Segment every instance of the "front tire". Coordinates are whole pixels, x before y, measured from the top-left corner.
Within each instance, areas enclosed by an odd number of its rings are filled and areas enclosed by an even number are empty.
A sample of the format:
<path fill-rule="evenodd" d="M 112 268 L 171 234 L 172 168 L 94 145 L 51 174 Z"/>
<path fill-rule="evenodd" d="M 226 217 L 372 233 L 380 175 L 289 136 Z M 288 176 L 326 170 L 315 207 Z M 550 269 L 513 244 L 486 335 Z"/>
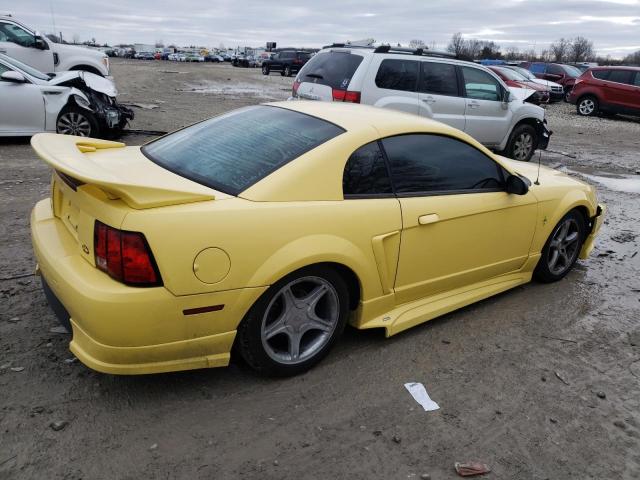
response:
<path fill-rule="evenodd" d="M 291 67 L 287 65 L 287 67 L 286 65 L 283 72 L 284 74 L 284 76 L 289 77 L 292 75 Z"/>
<path fill-rule="evenodd" d="M 94 116 L 86 110 L 74 104 L 69 104 L 60 113 L 56 122 L 56 132 L 60 134 L 75 135 L 85 137 L 94 137 L 98 135 L 99 131 L 98 124 Z"/>
<path fill-rule="evenodd" d="M 582 116 L 594 116 L 598 114 L 599 108 L 598 101 L 595 97 L 591 96 L 587 96 L 580 98 L 576 104 L 576 109 L 578 114 Z"/>
<path fill-rule="evenodd" d="M 334 269 L 320 265 L 303 268 L 288 275 L 270 287 L 251 308 L 238 328 L 236 343 L 236 348 L 248 365 L 260 374 L 271 376 L 292 376 L 310 369 L 325 357 L 343 332 L 347 320 L 349 308 L 349 298 L 348 289 L 344 280 Z"/>
<path fill-rule="evenodd" d="M 530 161 L 530 160 L 538 145 L 538 135 L 535 128 L 532 126 L 527 124 L 523 124 L 516 127 L 511 134 L 505 150 L 506 156 L 521 161 Z"/>
<path fill-rule="evenodd" d="M 262 74 L 264 75 L 268 75 L 270 74 L 270 70 L 268 66 L 267 65 L 263 65 L 262 68 Z"/>
<path fill-rule="evenodd" d="M 534 277 L 539 281 L 545 283 L 555 282 L 564 278 L 573 267 L 579 255 L 583 243 L 586 236 L 586 222 L 582 214 L 576 210 L 572 210 L 563 217 L 553 230 L 542 251 L 541 257 L 534 272 Z"/>

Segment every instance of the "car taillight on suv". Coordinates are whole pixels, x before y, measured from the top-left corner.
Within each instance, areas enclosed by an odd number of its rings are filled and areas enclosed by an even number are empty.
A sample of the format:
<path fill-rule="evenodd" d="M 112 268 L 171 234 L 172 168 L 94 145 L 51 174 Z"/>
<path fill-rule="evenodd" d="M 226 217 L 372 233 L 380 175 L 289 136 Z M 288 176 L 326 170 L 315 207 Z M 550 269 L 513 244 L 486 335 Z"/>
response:
<path fill-rule="evenodd" d="M 162 281 L 149 246 L 143 234 L 139 232 L 133 232 L 116 229 L 95 220 L 94 231 L 94 241 L 95 261 L 97 268 L 106 273 L 114 279 L 128 285 L 142 287 L 161 286 Z"/>
<path fill-rule="evenodd" d="M 297 81 L 294 81 L 292 88 L 292 97 L 297 98 L 297 92 L 301 82 Z"/>
<path fill-rule="evenodd" d="M 332 95 L 333 101 L 344 102 L 356 103 L 360 103 L 361 97 L 361 93 L 358 91 L 352 91 L 336 89 L 332 89 Z"/>

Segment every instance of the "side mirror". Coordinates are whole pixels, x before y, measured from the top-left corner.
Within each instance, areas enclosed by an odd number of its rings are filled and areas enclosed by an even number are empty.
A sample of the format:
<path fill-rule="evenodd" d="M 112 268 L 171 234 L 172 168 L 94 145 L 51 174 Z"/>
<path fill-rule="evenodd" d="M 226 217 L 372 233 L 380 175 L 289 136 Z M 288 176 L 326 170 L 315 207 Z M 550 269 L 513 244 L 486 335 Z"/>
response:
<path fill-rule="evenodd" d="M 15 71 L 7 71 L 1 74 L 0 78 L 1 80 L 14 83 L 25 83 L 26 79 L 23 74 L 20 73 Z"/>
<path fill-rule="evenodd" d="M 36 32 L 35 35 L 35 40 L 34 47 L 41 50 L 46 50 L 48 49 L 48 45 L 46 42 L 38 32 Z"/>
<path fill-rule="evenodd" d="M 509 103 L 512 99 L 512 96 L 510 91 L 508 90 L 504 90 L 503 93 L 502 97 L 502 101 L 505 103 Z"/>
<path fill-rule="evenodd" d="M 506 181 L 506 192 L 510 194 L 520 195 L 524 195 L 528 192 L 529 188 L 526 182 L 520 177 L 516 175 L 510 175 Z"/>

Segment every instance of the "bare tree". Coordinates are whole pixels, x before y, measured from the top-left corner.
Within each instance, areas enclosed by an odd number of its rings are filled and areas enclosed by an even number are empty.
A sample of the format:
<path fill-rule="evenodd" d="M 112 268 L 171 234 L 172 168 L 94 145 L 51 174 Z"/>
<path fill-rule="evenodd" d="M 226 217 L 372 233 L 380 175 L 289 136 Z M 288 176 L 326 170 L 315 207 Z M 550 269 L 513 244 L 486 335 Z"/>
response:
<path fill-rule="evenodd" d="M 411 39 L 409 43 L 409 47 L 414 49 L 421 48 L 425 47 L 425 43 L 423 40 L 419 39 Z"/>
<path fill-rule="evenodd" d="M 506 59 L 511 61 L 520 59 L 521 58 L 521 54 L 519 50 L 516 46 L 511 46 L 507 48 L 505 56 Z"/>
<path fill-rule="evenodd" d="M 628 55 L 624 58 L 624 63 L 628 64 L 639 65 L 640 65 L 640 50 L 637 51 Z"/>
<path fill-rule="evenodd" d="M 466 51 L 466 42 L 461 33 L 458 32 L 453 35 L 449 44 L 447 47 L 447 51 L 456 55 L 457 56 L 461 56 L 465 55 Z"/>
<path fill-rule="evenodd" d="M 578 36 L 572 41 L 570 50 L 569 61 L 576 63 L 579 62 L 584 62 L 590 60 L 594 57 L 594 51 L 593 42 L 581 36 Z"/>
<path fill-rule="evenodd" d="M 564 38 L 562 38 L 557 41 L 553 43 L 551 43 L 549 49 L 555 62 L 564 62 L 568 56 L 571 46 L 571 42 Z"/>

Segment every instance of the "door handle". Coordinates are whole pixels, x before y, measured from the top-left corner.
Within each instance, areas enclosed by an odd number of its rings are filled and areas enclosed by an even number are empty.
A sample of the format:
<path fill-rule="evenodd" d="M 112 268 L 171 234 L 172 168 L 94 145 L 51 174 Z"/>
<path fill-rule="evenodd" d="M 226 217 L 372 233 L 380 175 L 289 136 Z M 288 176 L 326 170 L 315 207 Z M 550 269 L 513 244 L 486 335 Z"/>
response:
<path fill-rule="evenodd" d="M 476 102 L 471 102 L 468 104 L 469 108 L 479 108 L 480 106 L 480 104 Z"/>
<path fill-rule="evenodd" d="M 433 97 L 429 96 L 429 97 L 424 98 L 423 97 L 422 102 L 429 104 L 433 104 L 437 102 L 436 101 Z"/>
<path fill-rule="evenodd" d="M 437 214 L 433 213 L 434 214 L 428 214 L 420 216 L 418 219 L 419 224 L 422 225 L 432 224 L 437 222 L 439 221 L 439 217 Z"/>

